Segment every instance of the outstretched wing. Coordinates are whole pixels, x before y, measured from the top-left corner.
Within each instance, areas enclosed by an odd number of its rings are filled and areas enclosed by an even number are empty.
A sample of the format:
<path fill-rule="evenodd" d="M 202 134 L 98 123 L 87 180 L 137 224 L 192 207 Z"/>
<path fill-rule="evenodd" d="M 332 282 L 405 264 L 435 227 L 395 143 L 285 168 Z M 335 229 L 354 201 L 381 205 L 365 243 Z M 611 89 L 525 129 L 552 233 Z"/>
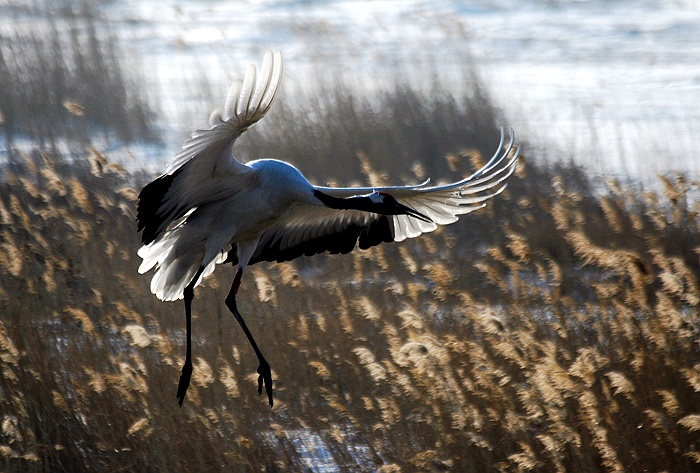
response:
<path fill-rule="evenodd" d="M 279 88 L 282 72 L 281 53 L 269 51 L 264 57 L 258 78 L 255 66 L 251 65 L 246 72 L 242 85 L 235 83 L 230 88 L 222 116 L 217 110 L 209 118 L 210 129 L 193 131 L 192 137 L 184 142 L 182 149 L 168 166 L 164 174 L 146 186 L 140 193 L 137 214 L 138 232 L 143 230 L 142 239 L 144 246 L 152 243 L 167 229 L 170 224 L 184 216 L 190 210 L 206 203 L 218 200 L 235 193 L 246 185 L 252 177 L 252 170 L 235 159 L 231 152 L 234 141 L 268 112 Z"/>
<path fill-rule="evenodd" d="M 433 222 L 426 222 L 404 215 L 392 216 L 393 241 L 399 241 L 418 236 L 423 233 L 434 231 L 438 226 L 452 223 L 458 220 L 458 216 L 469 213 L 484 206 L 486 201 L 505 190 L 507 178 L 514 172 L 520 149 L 515 147 L 515 136 L 511 128 L 509 145 L 504 146 L 505 136 L 501 128 L 501 137 L 498 149 L 489 162 L 471 176 L 457 182 L 439 186 L 427 186 L 428 182 L 415 186 L 400 186 L 353 188 L 340 188 L 318 187 L 319 190 L 331 196 L 343 198 L 375 192 L 384 192 L 391 195 L 400 203 L 430 218 Z"/>
<path fill-rule="evenodd" d="M 384 242 L 393 242 L 393 233 L 391 217 L 357 210 L 338 210 L 325 207 L 313 206 L 298 203 L 291 206 L 284 215 L 280 217 L 274 225 L 263 233 L 248 264 L 253 264 L 263 261 L 278 262 L 289 261 L 302 256 L 310 256 L 326 252 L 333 254 L 345 254 L 351 252 L 359 242 L 360 249 L 366 249 Z M 229 250 L 225 259 L 220 259 L 219 262 L 227 262 L 238 263 L 237 251 L 235 246 Z"/>
<path fill-rule="evenodd" d="M 261 261 L 275 261 L 279 262 L 292 260 L 301 256 L 310 256 L 326 252 L 333 254 L 345 254 L 351 252 L 358 242 L 361 249 L 366 249 L 384 242 L 391 242 L 394 238 L 391 217 L 354 210 L 339 210 L 302 204 L 297 204 L 290 209 L 275 225 L 263 234 L 251 259 L 250 265 Z"/>
<path fill-rule="evenodd" d="M 441 186 L 428 187 L 426 182 L 416 186 L 401 186 L 370 188 L 316 188 L 335 197 L 345 198 L 377 192 L 386 192 L 403 204 L 429 217 L 433 222 L 425 222 L 405 215 L 389 216 L 355 210 L 340 210 L 324 207 L 295 204 L 270 228 L 263 234 L 249 264 L 265 261 L 288 261 L 304 255 L 309 256 L 325 252 L 345 254 L 352 251 L 359 242 L 359 248 L 364 249 L 386 242 L 399 241 L 435 230 L 437 226 L 452 223 L 458 220 L 458 215 L 466 214 L 484 206 L 487 200 L 503 191 L 506 186 L 505 180 L 514 172 L 519 150 L 514 148 L 514 136 L 512 132 L 510 143 L 504 147 L 504 137 L 502 132 L 498 151 L 486 165 L 470 177 L 454 183 Z M 227 262 L 237 262 L 235 247 L 228 255 Z"/>

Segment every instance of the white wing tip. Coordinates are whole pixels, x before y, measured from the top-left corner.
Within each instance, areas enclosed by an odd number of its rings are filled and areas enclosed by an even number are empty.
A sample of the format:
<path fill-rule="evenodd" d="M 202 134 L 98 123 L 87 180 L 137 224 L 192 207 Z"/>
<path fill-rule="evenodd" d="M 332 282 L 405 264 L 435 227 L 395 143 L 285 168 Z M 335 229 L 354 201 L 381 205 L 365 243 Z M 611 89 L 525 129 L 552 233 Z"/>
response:
<path fill-rule="evenodd" d="M 282 69 L 282 56 L 280 51 L 269 50 L 264 54 L 259 76 L 254 64 L 249 65 L 244 76 L 242 84 L 234 81 L 229 91 L 225 104 L 223 119 L 227 122 L 237 120 L 241 126 L 249 126 L 261 119 L 266 113 L 275 97 L 281 81 Z"/>

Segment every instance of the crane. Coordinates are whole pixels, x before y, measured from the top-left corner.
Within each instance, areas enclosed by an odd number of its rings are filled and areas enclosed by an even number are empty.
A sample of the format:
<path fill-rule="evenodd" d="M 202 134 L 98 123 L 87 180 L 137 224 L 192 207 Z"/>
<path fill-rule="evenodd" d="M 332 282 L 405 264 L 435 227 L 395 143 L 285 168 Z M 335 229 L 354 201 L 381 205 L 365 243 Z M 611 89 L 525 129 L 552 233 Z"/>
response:
<path fill-rule="evenodd" d="M 140 193 L 137 208 L 137 226 L 143 245 L 137 253 L 141 257 L 140 274 L 155 269 L 150 286 L 152 293 L 163 301 L 184 300 L 186 324 L 186 355 L 176 394 L 179 405 L 183 404 L 192 374 L 192 334 L 191 321 L 194 290 L 219 264 L 232 263 L 238 267 L 225 303 L 242 329 L 258 359 L 258 395 L 265 388 L 269 403 L 273 407 L 273 383 L 270 367 L 237 308 L 236 297 L 245 268 L 260 261 L 279 262 L 326 252 L 345 254 L 356 248 L 365 249 L 385 242 L 402 241 L 457 221 L 459 216 L 483 207 L 486 201 L 504 190 L 507 178 L 514 172 L 519 152 L 512 129 L 506 146 L 503 129 L 497 151 L 483 167 L 467 178 L 447 185 L 429 186 L 429 180 L 417 185 L 376 187 L 343 188 L 314 186 L 291 164 L 276 159 L 265 159 L 242 163 L 233 156 L 232 148 L 237 138 L 267 113 L 278 91 L 282 75 L 281 53 L 269 51 L 265 55 L 258 75 L 254 64 L 248 67 L 241 85 L 234 83 L 229 91 L 223 112 L 216 111 L 210 116 L 209 128 L 195 131 L 161 176 L 146 185 Z"/>

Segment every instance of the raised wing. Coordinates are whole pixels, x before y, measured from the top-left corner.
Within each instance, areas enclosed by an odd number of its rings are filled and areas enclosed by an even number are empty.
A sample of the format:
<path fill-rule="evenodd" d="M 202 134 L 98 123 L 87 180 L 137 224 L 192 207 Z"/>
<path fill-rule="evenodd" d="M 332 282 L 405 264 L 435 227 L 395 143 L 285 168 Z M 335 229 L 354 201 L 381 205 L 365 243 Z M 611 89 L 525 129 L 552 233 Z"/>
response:
<path fill-rule="evenodd" d="M 182 149 L 172 163 L 168 165 L 164 174 L 146 186 L 140 193 L 137 214 L 138 232 L 143 230 L 142 241 L 145 246 L 154 241 L 175 221 L 182 217 L 193 208 L 230 196 L 246 186 L 252 177 L 252 170 L 235 159 L 231 152 L 235 140 L 267 113 L 278 91 L 282 73 L 281 53 L 269 51 L 264 57 L 258 78 L 255 66 L 251 65 L 246 72 L 242 85 L 234 83 L 230 89 L 225 104 L 223 116 L 217 110 L 209 118 L 210 129 L 193 131 L 192 137 L 184 142 Z"/>
<path fill-rule="evenodd" d="M 236 82 L 232 84 L 226 100 L 223 115 L 216 109 L 209 118 L 210 129 L 193 131 L 192 137 L 184 142 L 182 149 L 166 169 L 166 174 L 173 174 L 185 164 L 196 158 L 198 168 L 204 168 L 214 172 L 223 170 L 241 172 L 244 166 L 228 153 L 220 153 L 225 149 L 229 150 L 235 140 L 267 113 L 277 93 L 282 75 L 282 61 L 280 52 L 267 51 L 263 59 L 259 78 L 256 78 L 256 69 L 253 64 L 248 67 L 242 85 Z"/>
<path fill-rule="evenodd" d="M 426 222 L 404 215 L 392 216 L 393 241 L 400 241 L 418 236 L 423 233 L 434 231 L 438 226 L 452 223 L 458 220 L 458 216 L 466 214 L 485 206 L 485 201 L 502 192 L 506 186 L 506 179 L 514 172 L 520 149 L 515 147 L 515 136 L 511 128 L 509 145 L 504 146 L 505 138 L 503 129 L 501 129 L 501 137 L 498 149 L 492 158 L 480 169 L 472 175 L 460 181 L 440 186 L 428 186 L 428 181 L 414 186 L 402 186 L 347 188 L 318 187 L 319 190 L 331 196 L 343 198 L 375 192 L 385 192 L 394 197 L 397 201 L 430 218 L 433 222 Z"/>

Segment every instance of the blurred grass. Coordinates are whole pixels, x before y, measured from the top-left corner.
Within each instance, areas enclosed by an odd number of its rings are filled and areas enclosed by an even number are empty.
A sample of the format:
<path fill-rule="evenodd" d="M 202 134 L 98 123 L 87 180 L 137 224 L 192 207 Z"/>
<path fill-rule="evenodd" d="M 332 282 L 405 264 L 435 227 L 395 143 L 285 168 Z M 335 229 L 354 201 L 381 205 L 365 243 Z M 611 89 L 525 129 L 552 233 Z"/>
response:
<path fill-rule="evenodd" d="M 699 183 L 679 175 L 661 177 L 663 193 L 610 181 L 601 193 L 580 168 L 536 165 L 524 158 L 505 193 L 457 224 L 418 239 L 344 256 L 326 256 L 252 267 L 243 282 L 238 305 L 273 368 L 277 401 L 273 410 L 255 392 L 257 360 L 223 302 L 233 275 L 231 267 L 222 267 L 198 289 L 194 305 L 194 377 L 185 406 L 178 410 L 174 391 L 185 351 L 182 303 L 160 303 L 148 290 L 150 275 L 139 275 L 134 215 L 137 192 L 151 176 L 125 170 L 86 145 L 84 162 L 48 152 L 13 153 L 0 173 L 0 468 L 5 471 L 474 471 L 692 471 L 700 462 L 700 371 L 698 338 L 700 295 L 700 205 L 691 196 Z M 468 174 L 494 150 L 501 118 L 474 76 L 469 99 L 454 97 L 437 83 L 432 95 L 398 84 L 370 103 L 340 87 L 326 90 L 291 107 L 280 101 L 262 127 L 251 130 L 237 146 L 237 154 L 246 159 L 273 157 L 288 159 L 321 184 L 335 178 L 338 184 L 385 180 L 387 175 L 412 182 L 429 177 L 451 178 Z"/>
<path fill-rule="evenodd" d="M 99 18 L 98 3 L 87 0 L 73 1 L 30 0 L 30 2 L 10 3 L 2 12 L 14 19 L 15 29 L 3 36 L 0 46 L 0 131 L 8 151 L 12 152 L 18 141 L 27 140 L 49 152 L 81 151 L 97 134 L 113 141 L 128 142 L 143 140 L 156 141 L 158 137 L 153 123 L 155 116 L 134 69 L 121 48 L 119 39 L 108 23 Z"/>
<path fill-rule="evenodd" d="M 181 304 L 160 303 L 148 292 L 148 275 L 138 276 L 133 211 L 137 190 L 146 178 L 126 172 L 93 150 L 89 163 L 68 162 L 43 154 L 25 155 L 4 168 L 0 206 L 0 356 L 1 466 L 6 471 L 159 470 L 315 471 L 309 461 L 347 470 L 416 471 L 589 471 L 642 470 L 691 471 L 700 460 L 700 367 L 698 360 L 699 251 L 698 204 L 686 199 L 691 183 L 679 176 L 664 178 L 666 193 L 638 193 L 611 182 L 605 195 L 593 194 L 581 169 L 541 169 L 524 162 L 506 193 L 457 229 L 346 256 L 330 256 L 286 264 L 254 266 L 242 286 L 240 308 L 272 363 L 278 400 L 273 410 L 255 395 L 255 358 L 222 302 L 233 272 L 224 266 L 199 289 L 195 301 L 194 343 L 195 375 L 185 408 L 178 409 L 173 395 L 185 347 Z"/>

